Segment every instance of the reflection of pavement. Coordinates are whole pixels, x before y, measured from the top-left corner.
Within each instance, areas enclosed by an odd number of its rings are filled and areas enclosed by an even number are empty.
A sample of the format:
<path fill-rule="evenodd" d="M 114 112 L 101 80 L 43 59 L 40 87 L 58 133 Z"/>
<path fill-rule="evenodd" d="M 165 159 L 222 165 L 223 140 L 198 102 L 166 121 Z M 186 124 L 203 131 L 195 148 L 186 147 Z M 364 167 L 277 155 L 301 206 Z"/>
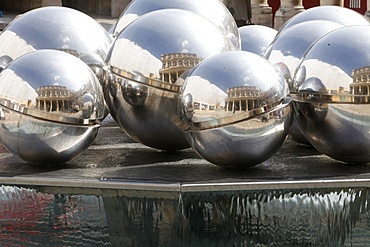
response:
<path fill-rule="evenodd" d="M 332 104 L 333 107 L 340 109 L 344 111 L 349 115 L 353 114 L 356 115 L 366 116 L 370 116 L 370 108 L 369 104 Z"/>

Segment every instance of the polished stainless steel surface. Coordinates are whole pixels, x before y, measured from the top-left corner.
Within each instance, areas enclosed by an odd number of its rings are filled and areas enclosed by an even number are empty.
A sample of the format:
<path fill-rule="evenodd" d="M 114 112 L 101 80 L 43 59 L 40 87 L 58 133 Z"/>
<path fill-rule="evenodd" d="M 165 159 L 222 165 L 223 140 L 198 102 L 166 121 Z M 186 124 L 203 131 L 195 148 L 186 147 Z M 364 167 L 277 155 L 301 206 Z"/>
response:
<path fill-rule="evenodd" d="M 207 160 L 217 165 L 224 166 L 245 168 L 255 165 L 269 158 L 279 149 L 286 139 L 291 124 L 292 116 L 290 100 L 285 97 L 289 94 L 288 86 L 280 72 L 275 70 L 274 66 L 259 55 L 244 51 L 231 51 L 215 55 L 205 60 L 193 69 L 185 79 L 179 110 L 183 124 L 181 128 L 186 131 L 186 135 L 192 146 L 198 154 Z"/>
<path fill-rule="evenodd" d="M 42 49 L 52 49 L 61 50 L 76 56 L 87 62 L 88 65 L 100 67 L 100 73 L 104 64 L 104 60 L 112 40 L 107 31 L 95 20 L 91 17 L 79 11 L 70 8 L 53 6 L 54 7 L 44 7 L 31 10 L 19 16 L 12 21 L 0 35 L 0 57 L 7 56 L 13 60 L 29 52 Z"/>
<path fill-rule="evenodd" d="M 287 21 L 280 29 L 278 33 L 282 33 L 290 27 L 299 23 L 312 20 L 325 20 L 332 21 L 345 26 L 360 25 L 369 25 L 369 22 L 365 16 L 351 9 L 343 7 L 337 6 L 332 6 L 326 5 L 328 6 L 321 6 L 310 8 L 304 11 L 297 14 Z"/>
<path fill-rule="evenodd" d="M 295 24 L 283 32 L 276 36 L 276 37 L 267 48 L 263 56 L 280 70 L 284 75 L 289 86 L 291 93 L 296 93 L 296 89 L 292 85 L 293 81 L 292 79 L 302 57 L 307 49 L 318 39 L 324 35 L 334 30 L 345 26 L 335 22 L 324 20 L 311 20 Z M 310 144 L 308 142 L 299 128 L 298 124 L 294 120 L 290 133 L 290 137 L 297 142 L 304 144 Z"/>
<path fill-rule="evenodd" d="M 93 246 L 251 246 L 259 245 L 266 246 L 367 246 L 370 241 L 369 219 L 370 177 L 370 166 L 366 164 L 347 164 L 333 159 L 308 146 L 301 145 L 288 139 L 275 155 L 258 165 L 245 170 L 222 169 L 201 158 L 191 148 L 175 152 L 163 152 L 135 142 L 107 117 L 92 145 L 80 155 L 60 166 L 33 166 L 8 152 L 0 144 L 0 222 L 0 246 L 21 246 L 25 244 L 35 246 L 78 246 L 82 244 Z M 108 121 L 110 126 L 104 126 Z"/>
<path fill-rule="evenodd" d="M 0 138 L 2 143 L 13 153 L 30 162 L 39 163 L 64 163 L 87 148 L 95 138 L 99 124 L 98 119 L 102 118 L 104 111 L 104 102 L 103 93 L 98 79 L 89 67 L 79 59 L 67 53 L 55 50 L 44 49 L 28 53 L 14 60 L 0 74 L 0 93 L 1 121 Z"/>
<path fill-rule="evenodd" d="M 294 80 L 293 85 L 298 91 L 295 107 L 296 119 L 306 138 L 313 146 L 323 153 L 337 160 L 352 163 L 365 163 L 370 162 L 370 117 L 369 104 L 370 100 L 369 85 L 370 43 L 367 38 L 370 34 L 370 26 L 348 26 L 333 31 L 322 37 L 308 49 L 298 67 Z"/>
<path fill-rule="evenodd" d="M 188 1 L 186 0 L 158 0 L 154 1 L 148 0 L 135 0 L 129 4 L 118 19 L 113 31 L 113 35 L 117 36 L 121 30 L 122 30 L 133 21 L 143 15 L 150 12 L 163 9 L 181 9 L 190 11 L 206 18 L 218 27 L 221 31 L 232 43 L 236 49 L 240 49 L 240 37 L 236 23 L 230 12 L 221 1 L 217 0 Z"/>
<path fill-rule="evenodd" d="M 282 73 L 285 74 L 291 93 L 294 93 L 296 89 L 292 87 L 292 79 L 302 57 L 307 49 L 318 39 L 329 32 L 345 26 L 332 21 L 322 20 L 310 20 L 295 25 L 289 28 L 275 37 L 269 45 L 263 55 L 267 60 L 273 64 L 277 64 L 277 69 L 282 69 Z M 284 66 L 281 65 L 282 62 Z"/>
<path fill-rule="evenodd" d="M 278 31 L 270 27 L 265 26 L 261 25 L 246 25 L 248 26 L 243 26 L 238 28 L 240 34 L 241 44 L 241 50 L 255 53 L 259 55 L 263 55 L 268 47 L 274 39 Z"/>
<path fill-rule="evenodd" d="M 121 127 L 134 139 L 150 147 L 167 150 L 175 150 L 190 147 L 182 132 L 176 125 L 178 121 L 177 108 L 177 101 L 181 88 L 181 83 L 176 80 L 185 72 L 200 63 L 203 59 L 221 52 L 235 50 L 234 46 L 230 42 L 215 25 L 203 17 L 189 11 L 178 9 L 165 9 L 147 13 L 133 22 L 123 30 L 113 43 L 106 60 L 109 66 L 106 75 L 106 81 L 104 86 L 105 98 L 111 114 Z"/>

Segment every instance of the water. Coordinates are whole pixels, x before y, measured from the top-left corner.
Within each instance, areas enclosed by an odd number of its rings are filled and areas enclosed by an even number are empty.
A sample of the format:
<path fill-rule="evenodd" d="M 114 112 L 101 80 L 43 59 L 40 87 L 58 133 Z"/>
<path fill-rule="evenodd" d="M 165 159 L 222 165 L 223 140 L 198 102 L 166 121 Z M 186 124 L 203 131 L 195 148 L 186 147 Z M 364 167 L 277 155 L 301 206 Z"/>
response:
<path fill-rule="evenodd" d="M 11 186 L 0 186 L 0 246 L 79 246 L 366 246 L 370 241 L 369 188 L 346 188 L 249 191 L 187 192 L 166 192 L 122 190 L 87 189 L 43 187 L 30 188 Z"/>

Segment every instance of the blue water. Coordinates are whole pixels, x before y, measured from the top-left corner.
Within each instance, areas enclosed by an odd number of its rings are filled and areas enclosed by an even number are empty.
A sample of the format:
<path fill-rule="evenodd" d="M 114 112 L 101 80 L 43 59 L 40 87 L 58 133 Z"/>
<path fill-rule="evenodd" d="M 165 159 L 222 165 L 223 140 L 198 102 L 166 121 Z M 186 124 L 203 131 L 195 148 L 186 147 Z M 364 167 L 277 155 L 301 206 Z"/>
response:
<path fill-rule="evenodd" d="M 185 193 L 165 192 L 148 192 L 109 190 L 50 188 L 27 188 L 12 186 L 0 186 L 0 246 L 73 246 L 366 246 L 370 241 L 370 228 L 369 205 L 370 195 L 369 188 L 313 189 L 283 191 L 285 190 L 204 192 Z"/>

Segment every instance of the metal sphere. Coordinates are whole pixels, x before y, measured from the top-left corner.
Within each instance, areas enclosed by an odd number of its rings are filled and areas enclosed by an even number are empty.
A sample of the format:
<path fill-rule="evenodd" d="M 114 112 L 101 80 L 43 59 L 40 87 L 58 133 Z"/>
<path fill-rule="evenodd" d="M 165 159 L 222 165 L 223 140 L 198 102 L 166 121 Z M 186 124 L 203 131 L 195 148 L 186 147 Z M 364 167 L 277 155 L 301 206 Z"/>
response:
<path fill-rule="evenodd" d="M 89 67 L 79 59 L 64 52 L 46 49 L 28 53 L 16 59 L 5 68 L 0 74 L 0 127 L 0 140 L 10 152 L 31 163 L 50 165 L 65 163 L 89 147 L 98 132 L 99 123 L 97 119 L 101 118 L 104 111 L 104 99 L 99 81 Z"/>
<path fill-rule="evenodd" d="M 133 21 L 143 15 L 150 12 L 163 9 L 180 9 L 187 10 L 202 16 L 210 21 L 217 26 L 226 37 L 231 41 L 235 48 L 240 49 L 240 37 L 237 25 L 233 17 L 230 12 L 222 2 L 218 0 L 205 0 L 199 1 L 177 0 L 158 0 L 154 1 L 150 0 L 135 0 L 130 3 L 122 13 L 118 20 L 114 29 L 113 33 L 116 37 L 121 30 L 122 30 Z"/>
<path fill-rule="evenodd" d="M 250 52 L 242 51 L 231 51 L 215 55 L 206 59 L 190 71 L 185 80 L 181 94 L 179 112 L 182 122 L 182 128 L 185 132 L 190 144 L 199 155 L 213 164 L 223 167 L 247 168 L 258 164 L 266 160 L 275 154 L 286 140 L 292 120 L 291 100 L 287 96 L 289 92 L 288 87 L 281 73 L 275 70 L 274 66 L 261 56 Z"/>
<path fill-rule="evenodd" d="M 295 73 L 293 85 L 299 93 L 295 102 L 295 118 L 306 139 L 318 150 L 324 154 L 340 161 L 352 163 L 370 163 L 370 110 L 369 106 L 370 98 L 370 43 L 368 38 L 370 34 L 370 26 L 349 26 L 334 30 L 321 38 L 310 47 L 305 54 Z"/>
<path fill-rule="evenodd" d="M 262 56 L 265 52 L 267 48 L 271 43 L 274 39 L 278 31 L 274 29 L 266 26 L 260 25 L 246 25 L 248 26 L 243 26 L 238 28 L 240 34 L 241 44 L 241 50 L 251 52 Z"/>
<path fill-rule="evenodd" d="M 95 20 L 89 16 L 79 11 L 70 8 L 53 6 L 54 7 L 44 7 L 31 10 L 19 16 L 12 21 L 0 35 L 0 57 L 7 56 L 13 60 L 29 52 L 42 49 L 52 49 L 64 51 L 80 58 L 90 66 L 100 67 L 100 72 L 105 64 L 104 60 L 112 41 L 112 39 L 106 30 Z"/>
<path fill-rule="evenodd" d="M 177 100 L 182 86 L 176 82 L 182 73 L 192 68 L 203 59 L 217 53 L 235 49 L 227 38 L 220 32 L 218 28 L 205 18 L 186 10 L 174 9 L 166 9 L 151 12 L 139 18 L 126 27 L 115 40 L 107 57 L 107 62 L 109 66 L 106 77 L 106 83 L 103 90 L 108 107 L 112 116 L 121 127 L 134 139 L 143 144 L 154 148 L 166 150 L 176 150 L 190 147 L 183 133 L 177 126 Z"/>
<path fill-rule="evenodd" d="M 263 56 L 280 70 L 281 70 L 285 77 L 290 88 L 290 93 L 296 93 L 295 89 L 292 86 L 292 79 L 295 71 L 301 59 L 305 52 L 313 43 L 324 35 L 334 30 L 345 26 L 335 22 L 324 20 L 312 20 L 299 23 L 290 27 L 286 31 L 279 34 L 269 46 Z M 296 122 L 294 120 L 290 133 L 290 137 L 295 141 L 302 144 L 309 144 L 308 140 L 305 140 L 304 136 Z"/>
<path fill-rule="evenodd" d="M 318 6 L 306 10 L 297 14 L 288 20 L 279 30 L 278 34 L 282 33 L 290 27 L 299 23 L 312 20 L 325 20 L 335 22 L 342 25 L 346 26 L 359 25 L 369 25 L 369 22 L 366 17 L 351 9 L 343 7 L 337 6 Z"/>

